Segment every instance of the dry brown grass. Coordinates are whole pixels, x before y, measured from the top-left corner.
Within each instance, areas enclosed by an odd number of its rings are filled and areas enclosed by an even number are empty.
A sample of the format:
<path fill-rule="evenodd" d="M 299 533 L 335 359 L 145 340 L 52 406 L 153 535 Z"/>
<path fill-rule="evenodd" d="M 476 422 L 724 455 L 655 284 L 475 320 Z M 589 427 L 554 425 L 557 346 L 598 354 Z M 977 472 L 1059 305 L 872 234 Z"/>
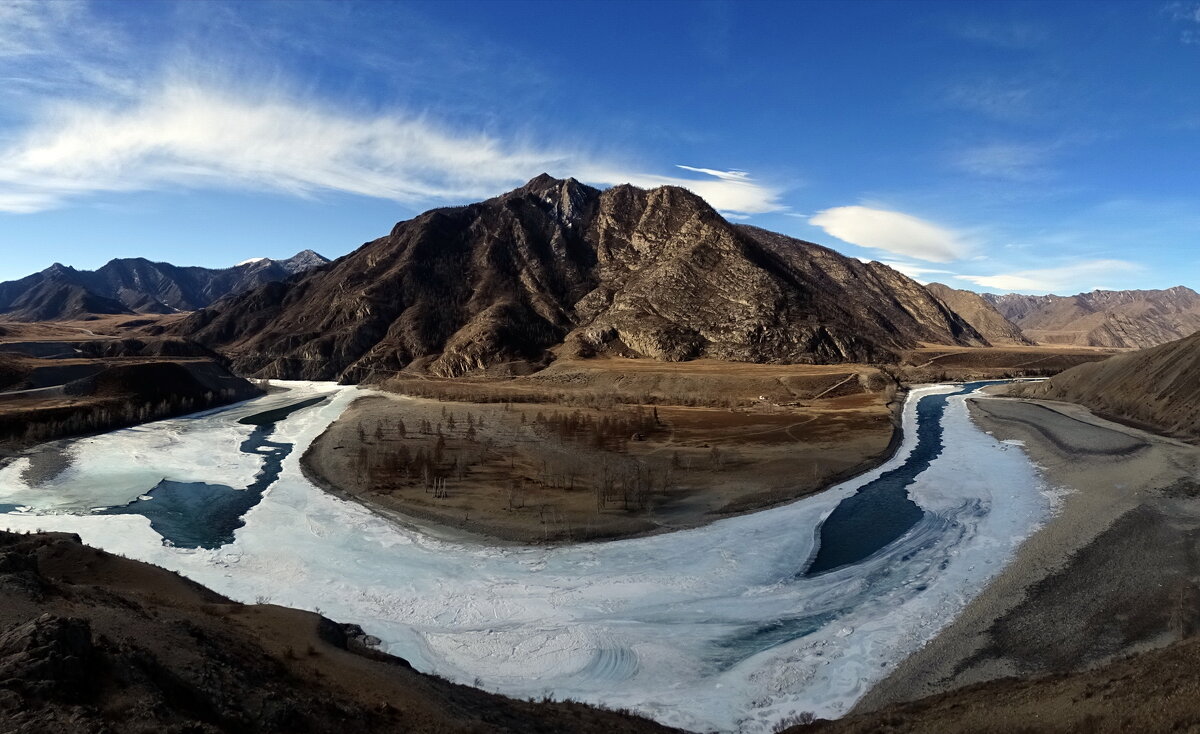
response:
<path fill-rule="evenodd" d="M 373 397 L 360 400 L 316 442 L 305 459 L 306 467 L 325 484 L 383 509 L 447 526 L 516 541 L 539 542 L 618 537 L 690 526 L 799 498 L 885 458 L 894 429 L 886 378 L 871 367 L 770 366 L 711 363 L 677 365 L 620 360 L 561 364 L 551 376 L 499 381 L 469 380 L 398 380 L 387 386 L 428 397 Z"/>

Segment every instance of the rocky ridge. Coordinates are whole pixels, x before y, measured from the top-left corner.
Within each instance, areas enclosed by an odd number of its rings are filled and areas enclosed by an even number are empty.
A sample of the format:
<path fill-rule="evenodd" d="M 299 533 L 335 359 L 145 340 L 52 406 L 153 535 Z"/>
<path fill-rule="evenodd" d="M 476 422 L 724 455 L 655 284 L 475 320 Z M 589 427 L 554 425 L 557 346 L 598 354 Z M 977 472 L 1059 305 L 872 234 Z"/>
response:
<path fill-rule="evenodd" d="M 18 280 L 0 283 L 0 316 L 15 321 L 44 321 L 77 319 L 96 314 L 163 314 L 194 310 L 208 306 L 225 297 L 244 292 L 271 282 L 281 281 L 329 262 L 312 250 L 306 250 L 286 260 L 257 259 L 226 269 L 184 267 L 150 261 L 143 258 L 115 259 L 95 271 L 82 271 L 56 263 L 45 270 Z"/>
<path fill-rule="evenodd" d="M 543 174 L 510 193 L 468 206 L 434 210 L 395 225 L 391 233 L 326 266 L 289 282 L 270 284 L 194 314 L 176 332 L 227 354 L 241 373 L 262 376 L 360 381 L 412 370 L 450 377 L 478 371 L 510 373 L 537 369 L 558 356 L 614 355 L 676 361 L 700 358 L 769 363 L 889 362 L 899 351 L 922 344 L 987 345 L 985 337 L 916 282 L 880 263 L 864 263 L 817 245 L 751 227 L 730 224 L 699 197 L 681 188 L 664 187 L 648 191 L 625 185 L 603 191 Z"/>
<path fill-rule="evenodd" d="M 1026 336 L 1040 343 L 1047 344 L 1125 348 L 1143 348 L 1161 345 L 1200 332 L 1200 294 L 1183 285 L 1164 290 L 1095 291 L 1065 297 L 1056 295 L 1036 296 L 1017 294 L 983 295 L 1003 316 L 1020 327 Z"/>

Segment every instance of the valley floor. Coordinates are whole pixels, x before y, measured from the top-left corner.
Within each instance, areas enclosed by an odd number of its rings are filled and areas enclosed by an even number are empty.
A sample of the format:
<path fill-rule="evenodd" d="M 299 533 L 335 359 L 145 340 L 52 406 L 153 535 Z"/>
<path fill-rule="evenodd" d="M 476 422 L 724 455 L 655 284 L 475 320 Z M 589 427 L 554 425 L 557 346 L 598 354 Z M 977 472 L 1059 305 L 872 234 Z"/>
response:
<path fill-rule="evenodd" d="M 311 478 L 330 490 L 357 498 L 374 508 L 461 531 L 516 542 L 551 542 L 618 538 L 702 525 L 722 517 L 758 510 L 805 496 L 874 467 L 891 456 L 900 401 L 877 370 L 860 367 L 622 364 L 622 372 L 611 372 L 599 361 L 571 369 L 586 388 L 572 383 L 564 366 L 535 380 L 493 383 L 445 381 L 406 386 L 459 400 L 380 394 L 361 398 L 308 450 L 303 463 Z"/>
<path fill-rule="evenodd" d="M 621 359 L 560 360 L 538 373 L 504 379 L 445 379 L 403 374 L 382 385 L 390 394 L 360 399 L 308 452 L 303 463 L 311 479 L 335 493 L 355 498 L 400 520 L 406 517 L 446 529 L 515 542 L 552 542 L 618 538 L 698 526 L 726 516 L 759 510 L 812 494 L 878 465 L 891 455 L 902 397 L 897 395 L 897 384 L 1042 375 L 1108 356 L 1110 350 L 1065 347 L 927 348 L 912 351 L 898 365 L 764 365 L 700 360 L 682 363 Z"/>
<path fill-rule="evenodd" d="M 1198 659 L 1193 635 L 1200 629 L 1200 516 L 1200 448 L 1098 418 L 1076 405 L 1008 399 L 972 400 L 972 414 L 977 423 L 1000 439 L 1021 442 L 1048 482 L 1064 491 L 1057 516 L 1024 544 L 1011 564 L 953 623 L 860 701 L 855 716 L 828 726 L 835 731 L 919 730 L 936 731 L 1009 731 L 1024 727 L 1095 730 L 1164 730 L 1185 721 L 1197 724 L 1194 705 L 1179 706 L 1179 691 L 1200 688 L 1200 675 L 1181 675 L 1181 661 Z"/>

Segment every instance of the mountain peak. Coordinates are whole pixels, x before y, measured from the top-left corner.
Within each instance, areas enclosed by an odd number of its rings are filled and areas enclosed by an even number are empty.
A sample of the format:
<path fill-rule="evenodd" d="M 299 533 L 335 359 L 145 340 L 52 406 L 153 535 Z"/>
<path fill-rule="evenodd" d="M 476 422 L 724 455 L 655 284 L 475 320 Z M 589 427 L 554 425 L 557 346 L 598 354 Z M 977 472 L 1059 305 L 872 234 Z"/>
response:
<path fill-rule="evenodd" d="M 556 188 L 561 185 L 563 181 L 554 177 L 544 171 L 531 179 L 525 184 L 519 188 L 519 190 L 536 191 L 540 191 L 549 188 Z"/>
<path fill-rule="evenodd" d="M 69 275 L 76 272 L 74 268 L 70 267 L 58 262 L 56 262 L 41 272 L 43 274 L 49 277 Z"/>
<path fill-rule="evenodd" d="M 290 274 L 294 274 L 304 271 L 320 267 L 329 263 L 329 259 L 310 249 L 305 249 L 288 259 L 277 262 L 282 268 Z"/>

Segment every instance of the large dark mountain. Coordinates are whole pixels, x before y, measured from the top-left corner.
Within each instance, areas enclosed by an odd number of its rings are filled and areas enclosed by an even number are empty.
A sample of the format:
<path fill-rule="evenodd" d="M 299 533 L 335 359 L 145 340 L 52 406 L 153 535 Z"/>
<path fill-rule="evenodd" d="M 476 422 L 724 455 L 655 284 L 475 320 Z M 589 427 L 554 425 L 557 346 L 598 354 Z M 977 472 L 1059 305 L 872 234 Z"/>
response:
<path fill-rule="evenodd" d="M 448 376 L 504 365 L 543 364 L 555 355 L 624 355 L 674 361 L 705 357 L 749 362 L 812 363 L 892 361 L 897 351 L 925 344 L 986 345 L 979 333 L 916 282 L 880 263 L 863 263 L 823 247 L 751 227 L 730 224 L 699 197 L 676 186 L 645 191 L 625 184 L 604 191 L 542 174 L 517 190 L 470 206 L 434 210 L 396 225 L 390 234 L 298 279 L 268 285 L 189 316 L 178 331 L 226 353 L 243 374 L 356 381 L 410 367 Z"/>
<path fill-rule="evenodd" d="M 1143 348 L 1164 344 L 1200 331 L 1200 294 L 1187 287 L 1178 286 L 1165 290 L 1094 291 L 1070 296 L 1036 296 L 1013 294 L 983 296 L 1005 317 L 1017 325 L 1029 337 L 1041 343 L 1085 346 Z"/>
<path fill-rule="evenodd" d="M 160 314 L 194 310 L 211 305 L 221 298 L 250 290 L 270 282 L 280 281 L 329 261 L 308 249 L 287 260 L 256 259 L 230 268 L 212 269 L 197 267 L 181 267 L 140 258 L 112 260 L 96 271 L 80 271 L 57 263 L 46 270 L 19 280 L 0 283 L 0 315 L 15 321 L 38 321 L 72 319 L 92 314 L 114 314 L 127 313 Z"/>

